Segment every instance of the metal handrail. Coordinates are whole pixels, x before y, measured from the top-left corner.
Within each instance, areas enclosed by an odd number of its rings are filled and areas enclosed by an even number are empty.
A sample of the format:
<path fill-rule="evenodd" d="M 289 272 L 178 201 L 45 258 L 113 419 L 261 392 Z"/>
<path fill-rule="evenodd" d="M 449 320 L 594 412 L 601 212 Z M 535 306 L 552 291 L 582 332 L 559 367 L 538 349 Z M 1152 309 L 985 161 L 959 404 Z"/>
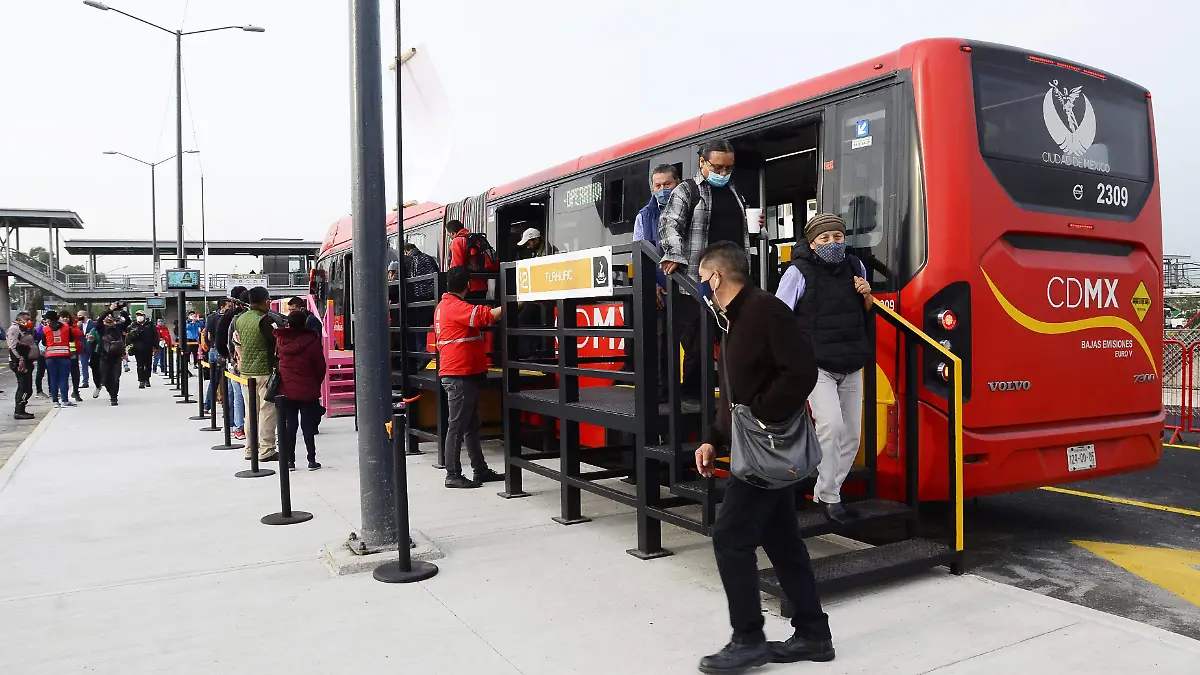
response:
<path fill-rule="evenodd" d="M 906 367 L 909 385 L 919 383 L 919 367 L 918 348 L 923 345 L 911 340 L 916 339 L 938 352 L 951 370 L 949 403 L 947 413 L 949 445 L 952 450 L 952 459 L 950 463 L 950 489 L 955 507 L 951 510 L 952 519 L 951 528 L 955 552 L 962 552 L 964 548 L 963 446 L 962 413 L 963 392 L 961 359 L 945 347 L 877 299 L 873 300 L 877 313 L 906 337 Z M 907 387 L 905 393 L 909 398 L 910 404 L 909 413 L 916 412 L 916 398 L 919 385 Z M 910 432 L 916 429 L 917 422 L 916 415 L 906 415 L 905 426 Z M 906 443 L 905 453 L 912 458 L 919 450 L 916 443 Z M 913 466 L 917 462 L 910 462 L 906 472 L 919 471 L 919 466 Z M 912 501 L 919 500 L 919 495 L 909 494 L 908 499 Z M 910 488 L 917 484 L 910 474 L 909 479 Z M 875 439 L 875 428 L 868 431 L 870 438 Z M 869 376 L 872 380 L 876 377 L 873 365 Z M 914 439 L 916 435 L 910 433 L 909 438 Z M 869 405 L 874 405 L 874 401 L 869 401 Z"/>

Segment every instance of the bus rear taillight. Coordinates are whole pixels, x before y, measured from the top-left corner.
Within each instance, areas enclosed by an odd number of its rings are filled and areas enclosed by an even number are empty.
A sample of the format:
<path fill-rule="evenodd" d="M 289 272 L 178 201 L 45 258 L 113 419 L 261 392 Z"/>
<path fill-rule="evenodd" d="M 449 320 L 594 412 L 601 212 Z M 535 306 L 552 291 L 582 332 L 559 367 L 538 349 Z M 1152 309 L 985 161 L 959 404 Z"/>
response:
<path fill-rule="evenodd" d="M 951 372 L 948 364 L 943 362 L 938 364 L 937 368 L 937 372 L 944 382 L 949 382 L 951 378 Z"/>
<path fill-rule="evenodd" d="M 933 295 L 924 306 L 923 331 L 962 361 L 961 379 L 964 401 L 969 398 L 971 376 L 972 338 L 970 285 L 966 282 L 955 282 Z M 922 368 L 924 386 L 934 394 L 944 397 L 950 397 L 951 369 L 943 354 L 932 348 L 922 350 Z"/>
<path fill-rule="evenodd" d="M 943 310 L 937 314 L 937 320 L 942 329 L 946 331 L 952 331 L 958 324 L 958 319 L 956 314 L 951 310 Z"/>

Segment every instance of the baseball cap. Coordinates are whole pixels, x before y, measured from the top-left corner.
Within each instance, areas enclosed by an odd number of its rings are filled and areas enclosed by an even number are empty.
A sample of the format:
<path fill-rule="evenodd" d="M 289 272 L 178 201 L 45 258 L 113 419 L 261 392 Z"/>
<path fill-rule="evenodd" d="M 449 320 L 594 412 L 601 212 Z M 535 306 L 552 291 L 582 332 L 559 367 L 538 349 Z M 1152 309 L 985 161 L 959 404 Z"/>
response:
<path fill-rule="evenodd" d="M 517 245 L 522 246 L 529 242 L 530 240 L 542 237 L 540 230 L 531 227 L 525 230 L 520 240 Z"/>
<path fill-rule="evenodd" d="M 388 271 L 398 271 L 399 265 L 397 261 L 390 261 L 388 267 Z"/>

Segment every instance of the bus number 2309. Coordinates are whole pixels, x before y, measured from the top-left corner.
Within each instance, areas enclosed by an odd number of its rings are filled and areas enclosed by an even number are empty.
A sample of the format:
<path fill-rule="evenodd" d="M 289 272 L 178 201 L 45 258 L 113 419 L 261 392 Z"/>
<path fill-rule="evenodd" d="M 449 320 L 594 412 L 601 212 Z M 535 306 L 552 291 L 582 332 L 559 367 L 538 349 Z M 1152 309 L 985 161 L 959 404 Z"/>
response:
<path fill-rule="evenodd" d="M 1123 207 L 1128 206 L 1128 188 L 1126 187 L 1102 183 L 1097 183 L 1098 193 L 1096 203 L 1100 204 Z"/>

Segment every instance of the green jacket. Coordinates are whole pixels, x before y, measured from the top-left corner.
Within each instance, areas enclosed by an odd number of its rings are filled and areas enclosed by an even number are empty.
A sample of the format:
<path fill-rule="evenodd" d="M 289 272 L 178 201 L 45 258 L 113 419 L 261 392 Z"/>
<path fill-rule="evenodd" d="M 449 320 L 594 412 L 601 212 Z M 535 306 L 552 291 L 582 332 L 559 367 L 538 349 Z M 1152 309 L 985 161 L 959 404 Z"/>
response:
<path fill-rule="evenodd" d="M 243 376 L 262 377 L 270 374 L 270 368 L 267 342 L 261 331 L 260 322 L 265 314 L 251 309 L 237 316 L 234 328 L 241 346 L 241 354 L 238 368 Z"/>

